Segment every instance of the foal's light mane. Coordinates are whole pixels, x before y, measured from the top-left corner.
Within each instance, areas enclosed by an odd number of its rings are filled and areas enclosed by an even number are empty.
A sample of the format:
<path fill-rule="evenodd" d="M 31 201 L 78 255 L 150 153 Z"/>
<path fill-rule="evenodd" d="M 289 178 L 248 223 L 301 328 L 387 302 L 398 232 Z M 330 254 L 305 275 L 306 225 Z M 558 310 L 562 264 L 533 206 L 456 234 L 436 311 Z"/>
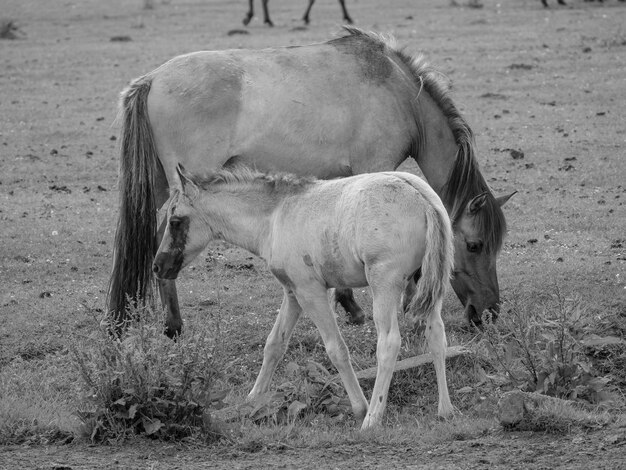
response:
<path fill-rule="evenodd" d="M 300 192 L 305 189 L 317 180 L 313 177 L 305 177 L 287 173 L 264 173 L 245 166 L 236 166 L 225 168 L 200 176 L 190 176 L 190 179 L 200 188 L 204 190 L 209 190 L 213 189 L 238 191 L 243 186 L 257 185 L 262 187 L 270 193 L 295 193 Z"/>
<path fill-rule="evenodd" d="M 364 31 L 350 26 L 343 26 L 348 34 L 334 41 L 357 37 L 362 40 L 371 41 L 373 47 L 382 48 L 389 55 L 393 55 L 408 67 L 419 90 L 425 90 L 436 103 L 446 118 L 458 146 L 455 164 L 450 172 L 441 197 L 450 214 L 453 224 L 457 223 L 472 198 L 484 192 L 489 194 L 485 206 L 476 215 L 474 222 L 476 227 L 482 235 L 484 247 L 487 252 L 497 252 L 501 249 L 506 229 L 506 222 L 501 209 L 481 173 L 475 156 L 473 132 L 452 100 L 448 81 L 444 75 L 428 64 L 422 55 L 413 56 L 397 46 L 394 37 Z M 414 118 L 418 126 L 418 132 L 412 145 L 413 154 L 416 158 L 425 141 L 419 115 Z M 420 111 L 415 107 L 416 114 Z"/>

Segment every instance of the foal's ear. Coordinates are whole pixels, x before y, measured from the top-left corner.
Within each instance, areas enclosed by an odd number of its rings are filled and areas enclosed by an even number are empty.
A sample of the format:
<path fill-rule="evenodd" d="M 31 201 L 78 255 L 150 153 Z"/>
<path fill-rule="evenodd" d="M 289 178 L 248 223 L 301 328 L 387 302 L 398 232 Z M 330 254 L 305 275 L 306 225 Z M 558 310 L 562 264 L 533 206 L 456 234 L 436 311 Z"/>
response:
<path fill-rule="evenodd" d="M 507 195 L 501 196 L 496 198 L 496 202 L 501 208 L 515 193 L 516 195 L 517 191 L 513 191 L 513 192 Z"/>
<path fill-rule="evenodd" d="M 185 191 L 186 187 L 193 186 L 191 187 L 195 186 L 195 184 L 191 179 L 189 174 L 187 173 L 182 164 L 178 163 L 176 169 L 181 184 L 181 188 L 183 192 Z"/>

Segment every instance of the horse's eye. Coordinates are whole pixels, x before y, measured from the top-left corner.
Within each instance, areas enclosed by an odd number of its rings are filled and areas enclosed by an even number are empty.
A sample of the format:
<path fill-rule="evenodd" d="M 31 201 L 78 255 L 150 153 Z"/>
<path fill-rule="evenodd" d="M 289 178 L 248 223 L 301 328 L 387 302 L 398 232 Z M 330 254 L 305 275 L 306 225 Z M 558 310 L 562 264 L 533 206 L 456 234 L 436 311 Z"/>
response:
<path fill-rule="evenodd" d="M 176 230 L 177 229 L 181 226 L 181 220 L 179 219 L 170 219 L 169 226 L 170 224 L 170 229 Z"/>
<path fill-rule="evenodd" d="M 482 249 L 483 245 L 482 242 L 467 242 L 466 245 L 468 251 L 472 253 L 479 253 Z"/>

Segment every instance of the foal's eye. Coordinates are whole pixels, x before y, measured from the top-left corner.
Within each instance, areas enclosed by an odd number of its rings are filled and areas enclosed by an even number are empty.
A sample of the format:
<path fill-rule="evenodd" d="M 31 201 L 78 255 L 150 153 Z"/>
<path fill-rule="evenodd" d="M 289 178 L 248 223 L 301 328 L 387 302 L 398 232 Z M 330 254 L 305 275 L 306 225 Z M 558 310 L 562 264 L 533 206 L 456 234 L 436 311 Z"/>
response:
<path fill-rule="evenodd" d="M 468 251 L 472 253 L 479 253 L 482 249 L 483 245 L 482 242 L 478 241 L 479 242 L 466 242 L 466 246 Z"/>
<path fill-rule="evenodd" d="M 181 225 L 181 220 L 179 219 L 170 219 L 169 226 L 170 224 L 170 229 L 174 229 L 172 230 L 178 229 Z"/>

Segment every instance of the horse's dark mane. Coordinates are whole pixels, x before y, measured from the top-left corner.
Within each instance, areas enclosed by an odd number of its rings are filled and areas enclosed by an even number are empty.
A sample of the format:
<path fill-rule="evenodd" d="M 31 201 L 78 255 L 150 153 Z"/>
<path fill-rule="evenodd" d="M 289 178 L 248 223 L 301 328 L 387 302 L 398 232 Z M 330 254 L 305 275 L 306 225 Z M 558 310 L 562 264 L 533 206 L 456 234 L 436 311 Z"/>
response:
<path fill-rule="evenodd" d="M 312 177 L 303 177 L 287 173 L 266 173 L 255 170 L 245 166 L 236 166 L 223 169 L 201 176 L 191 176 L 190 178 L 196 185 L 205 190 L 217 187 L 256 183 L 260 184 L 270 191 L 282 191 L 297 192 L 311 185 L 316 179 Z"/>
<path fill-rule="evenodd" d="M 475 146 L 473 132 L 451 98 L 449 82 L 441 73 L 427 63 L 422 55 L 413 56 L 404 49 L 398 48 L 393 37 L 367 32 L 351 26 L 343 26 L 347 33 L 344 38 L 354 37 L 371 41 L 377 47 L 384 46 L 389 54 L 395 55 L 410 71 L 419 90 L 425 90 L 438 106 L 446 118 L 458 147 L 455 165 L 451 170 L 441 195 L 444 205 L 448 208 L 453 225 L 459 220 L 472 198 L 484 192 L 488 193 L 487 201 L 483 209 L 478 212 L 475 222 L 482 235 L 485 249 L 490 252 L 500 251 L 506 231 L 506 222 L 501 209 L 480 171 L 474 151 Z M 416 136 L 417 141 L 412 147 L 416 152 L 423 146 L 423 131 Z M 421 121 L 416 117 L 419 129 Z"/>

